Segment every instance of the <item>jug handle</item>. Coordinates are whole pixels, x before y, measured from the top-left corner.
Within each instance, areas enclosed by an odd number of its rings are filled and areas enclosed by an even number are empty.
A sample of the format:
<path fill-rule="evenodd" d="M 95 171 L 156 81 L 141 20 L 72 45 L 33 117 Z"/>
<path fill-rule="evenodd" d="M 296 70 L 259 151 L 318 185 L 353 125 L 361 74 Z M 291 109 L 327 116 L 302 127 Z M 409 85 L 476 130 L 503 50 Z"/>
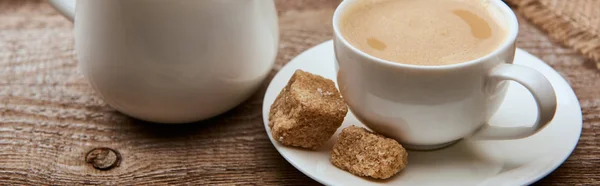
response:
<path fill-rule="evenodd" d="M 64 16 L 71 21 L 74 21 L 75 9 L 76 4 L 76 0 L 49 0 L 49 3 L 59 12 Z"/>

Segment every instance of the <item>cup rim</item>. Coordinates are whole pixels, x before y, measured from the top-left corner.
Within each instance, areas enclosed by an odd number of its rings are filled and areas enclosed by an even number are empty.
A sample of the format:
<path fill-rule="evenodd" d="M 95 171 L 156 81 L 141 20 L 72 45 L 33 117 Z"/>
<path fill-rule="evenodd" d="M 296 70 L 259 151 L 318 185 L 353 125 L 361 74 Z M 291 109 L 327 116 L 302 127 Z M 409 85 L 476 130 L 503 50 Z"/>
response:
<path fill-rule="evenodd" d="M 445 65 L 430 66 L 407 64 L 391 61 L 379 58 L 362 51 L 349 43 L 342 35 L 339 29 L 340 16 L 348 7 L 352 3 L 358 2 L 358 0 L 343 0 L 336 9 L 333 16 L 332 23 L 334 33 L 334 37 L 343 43 L 347 47 L 354 52 L 374 62 L 394 67 L 399 67 L 417 69 L 430 69 L 443 70 L 467 67 L 490 59 L 501 54 L 504 51 L 513 46 L 518 35 L 518 31 L 519 27 L 517 17 L 510 7 L 501 0 L 488 0 L 494 6 L 500 9 L 501 13 L 508 18 L 508 33 L 502 44 L 493 51 L 484 56 L 468 61 L 460 63 Z"/>

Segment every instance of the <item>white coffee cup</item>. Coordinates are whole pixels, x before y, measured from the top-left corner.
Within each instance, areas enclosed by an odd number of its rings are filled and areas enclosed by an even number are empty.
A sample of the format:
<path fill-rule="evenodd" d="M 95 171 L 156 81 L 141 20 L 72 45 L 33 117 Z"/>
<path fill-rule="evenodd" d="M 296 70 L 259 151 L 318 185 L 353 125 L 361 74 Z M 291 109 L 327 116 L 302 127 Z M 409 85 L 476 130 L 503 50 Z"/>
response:
<path fill-rule="evenodd" d="M 273 65 L 277 51 L 279 37 L 277 23 L 277 14 L 273 0 L 82 0 L 78 0 L 75 15 L 75 45 L 81 71 L 87 77 L 94 88 L 108 104 L 121 112 L 139 119 L 164 123 L 183 123 L 205 119 L 222 113 L 236 106 L 251 96 L 261 84 Z"/>
<path fill-rule="evenodd" d="M 500 0 L 489 0 L 488 8 L 492 16 L 507 32 L 506 38 L 499 48 L 487 55 L 478 59 L 458 64 L 441 66 L 421 66 L 396 63 L 377 58 L 359 50 L 344 39 L 339 28 L 341 15 L 352 4 L 359 0 L 344 0 L 335 11 L 333 20 L 335 53 L 337 62 L 338 82 L 342 95 L 352 111 L 360 121 L 375 131 L 394 138 L 408 148 L 417 149 L 435 149 L 449 145 L 458 140 L 467 137 L 479 139 L 518 139 L 528 137 L 542 130 L 554 117 L 557 103 L 554 91 L 549 81 L 537 71 L 523 66 L 512 64 L 515 56 L 515 42 L 518 31 L 518 24 L 516 16 L 510 8 Z M 506 80 L 513 80 L 525 86 L 533 95 L 537 103 L 539 113 L 537 122 L 531 127 L 509 127 L 493 126 L 486 124 L 502 103 L 508 86 Z"/>

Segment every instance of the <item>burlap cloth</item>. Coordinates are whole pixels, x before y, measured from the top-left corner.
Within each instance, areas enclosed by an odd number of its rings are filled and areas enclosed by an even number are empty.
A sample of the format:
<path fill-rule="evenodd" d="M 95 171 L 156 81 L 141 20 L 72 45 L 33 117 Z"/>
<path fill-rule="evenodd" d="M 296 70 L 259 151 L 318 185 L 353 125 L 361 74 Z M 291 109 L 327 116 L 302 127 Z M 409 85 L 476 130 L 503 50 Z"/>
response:
<path fill-rule="evenodd" d="M 530 21 L 546 32 L 556 41 L 560 43 L 575 49 L 596 62 L 596 66 L 600 69 L 600 0 L 504 0 L 512 5 L 518 7 L 519 12 Z"/>
<path fill-rule="evenodd" d="M 316 183 L 298 171 L 283 159 L 273 147 L 264 130 L 261 114 L 262 98 L 269 81 L 282 66 L 301 52 L 332 37 L 330 20 L 334 9 L 341 0 L 276 0 L 280 18 L 281 42 L 275 67 L 261 88 L 251 99 L 229 112 L 209 120 L 187 125 L 161 125 L 134 120 L 116 112 L 98 98 L 78 71 L 73 46 L 73 25 L 54 10 L 43 0 L 0 0 L 0 184 L 76 185 L 87 184 L 143 185 L 152 184 L 186 184 L 197 185 L 220 184 L 239 184 L 276 185 L 289 184 L 312 185 Z M 520 16 L 520 31 L 517 46 L 539 57 L 558 71 L 567 79 L 578 95 L 583 111 L 584 125 L 581 139 L 574 153 L 562 166 L 537 184 L 544 185 L 600 185 L 600 74 L 595 64 L 575 51 L 552 42 L 546 35 Z M 122 158 L 118 167 L 106 171 L 97 170 L 85 161 L 87 152 L 98 147 L 109 147 L 120 153 Z M 588 57 L 597 58 L 597 49 L 581 43 L 588 39 L 571 39 L 566 43 L 585 52 Z M 589 3 L 585 6 L 566 10 L 587 15 L 598 9 L 598 1 L 580 1 Z M 543 0 L 542 3 L 552 2 L 550 7 L 563 7 L 566 0 Z M 598 20 L 589 18 L 587 26 L 591 29 L 598 29 Z"/>

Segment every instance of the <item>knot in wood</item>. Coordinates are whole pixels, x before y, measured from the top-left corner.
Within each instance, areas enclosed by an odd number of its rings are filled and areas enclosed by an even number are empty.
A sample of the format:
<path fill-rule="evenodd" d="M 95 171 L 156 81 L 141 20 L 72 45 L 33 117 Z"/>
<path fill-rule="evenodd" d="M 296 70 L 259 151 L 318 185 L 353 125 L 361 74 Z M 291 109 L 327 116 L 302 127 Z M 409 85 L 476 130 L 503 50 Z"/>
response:
<path fill-rule="evenodd" d="M 86 154 L 85 161 L 90 164 L 92 164 L 94 168 L 101 170 L 108 170 L 113 168 L 119 166 L 121 160 L 121 156 L 119 152 L 113 149 L 108 148 L 104 147 L 100 147 L 102 148 L 97 148 L 93 149 Z"/>

